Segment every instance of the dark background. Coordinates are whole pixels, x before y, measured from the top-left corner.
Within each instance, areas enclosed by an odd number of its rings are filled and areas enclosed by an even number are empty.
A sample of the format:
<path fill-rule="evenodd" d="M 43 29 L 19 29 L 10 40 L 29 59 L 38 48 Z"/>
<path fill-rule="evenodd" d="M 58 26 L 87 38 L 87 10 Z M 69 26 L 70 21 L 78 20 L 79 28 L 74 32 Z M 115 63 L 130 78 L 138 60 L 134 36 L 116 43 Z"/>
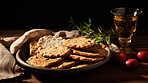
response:
<path fill-rule="evenodd" d="M 107 28 L 114 27 L 113 22 L 113 16 L 110 12 L 111 9 L 118 7 L 132 7 L 141 9 L 143 12 L 139 17 L 138 26 L 136 27 L 141 28 L 147 28 L 147 25 L 145 24 L 146 18 L 147 20 L 146 8 L 147 8 L 145 4 L 147 2 L 143 0 L 121 0 L 97 0 L 96 2 L 90 1 L 92 0 L 83 2 L 77 1 L 72 0 L 68 2 L 66 2 L 60 1 L 62 2 L 54 1 L 54 2 L 50 0 L 48 1 L 42 1 L 44 0 L 37 1 L 39 0 L 35 1 L 29 0 L 31 1 L 24 0 L 26 1 L 18 0 L 20 1 L 13 0 L 9 1 L 5 0 L 6 1 L 0 2 L 0 28 L 3 29 L 27 29 L 27 30 L 35 28 L 39 28 L 56 29 L 67 29 L 68 25 L 69 25 L 67 21 L 70 19 L 70 16 L 73 17 L 74 21 L 78 22 L 81 21 L 87 21 L 89 17 L 92 21 L 92 24 L 96 26 L 97 26 L 101 25 L 103 28 Z"/>

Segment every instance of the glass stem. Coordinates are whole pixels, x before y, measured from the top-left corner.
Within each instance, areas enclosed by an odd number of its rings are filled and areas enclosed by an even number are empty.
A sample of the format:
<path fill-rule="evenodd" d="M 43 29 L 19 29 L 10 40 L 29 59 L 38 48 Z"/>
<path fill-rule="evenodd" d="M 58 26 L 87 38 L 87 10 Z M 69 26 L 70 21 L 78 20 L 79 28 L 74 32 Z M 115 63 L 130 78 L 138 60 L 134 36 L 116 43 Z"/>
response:
<path fill-rule="evenodd" d="M 129 46 L 131 43 L 131 38 L 125 38 L 119 37 L 119 42 L 120 46 L 125 48 L 129 47 Z"/>

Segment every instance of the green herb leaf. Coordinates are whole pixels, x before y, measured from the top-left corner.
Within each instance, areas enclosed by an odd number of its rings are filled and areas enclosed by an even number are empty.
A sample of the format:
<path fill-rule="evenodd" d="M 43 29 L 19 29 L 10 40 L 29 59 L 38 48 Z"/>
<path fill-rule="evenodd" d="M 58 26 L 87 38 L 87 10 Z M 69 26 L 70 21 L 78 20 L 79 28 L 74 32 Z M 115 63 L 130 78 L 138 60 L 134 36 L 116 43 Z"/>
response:
<path fill-rule="evenodd" d="M 111 35 L 115 34 L 115 32 L 113 28 L 111 28 L 111 30 L 104 31 L 102 27 L 101 26 L 97 27 L 92 27 L 91 24 L 91 19 L 88 19 L 88 22 L 84 22 L 84 21 L 79 23 L 79 25 L 78 25 L 74 22 L 72 17 L 69 18 L 72 20 L 68 21 L 68 22 L 72 23 L 70 25 L 71 29 L 74 29 L 75 28 L 82 32 L 82 35 L 85 37 L 91 38 L 95 40 L 97 44 L 98 43 L 103 43 L 107 45 L 111 44 L 110 43 Z"/>

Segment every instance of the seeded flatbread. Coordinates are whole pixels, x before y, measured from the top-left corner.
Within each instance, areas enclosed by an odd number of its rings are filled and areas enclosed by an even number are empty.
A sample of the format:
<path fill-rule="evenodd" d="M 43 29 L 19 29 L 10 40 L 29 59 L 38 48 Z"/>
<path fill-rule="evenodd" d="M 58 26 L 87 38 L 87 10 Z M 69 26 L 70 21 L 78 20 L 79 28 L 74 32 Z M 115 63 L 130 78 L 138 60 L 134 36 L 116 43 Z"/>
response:
<path fill-rule="evenodd" d="M 70 69 L 80 68 L 85 67 L 92 64 L 89 63 L 87 64 L 82 64 L 71 67 Z"/>
<path fill-rule="evenodd" d="M 107 56 L 108 51 L 105 50 L 107 49 L 102 49 L 102 51 L 98 53 L 85 51 L 84 50 L 80 50 L 72 49 L 73 50 L 73 54 L 76 54 L 90 57 L 94 57 Z M 107 52 L 107 53 L 106 54 L 106 52 Z"/>
<path fill-rule="evenodd" d="M 63 44 L 64 39 L 62 37 L 58 37 L 50 35 L 46 36 L 44 36 L 38 39 L 40 40 L 36 41 L 32 41 L 30 44 L 30 55 L 35 55 L 39 54 L 41 50 L 47 48 L 49 46 L 55 46 L 59 44 Z"/>
<path fill-rule="evenodd" d="M 63 44 L 64 39 L 62 37 L 58 37 L 49 35 L 48 36 L 44 36 L 39 39 L 37 43 L 37 44 L 38 49 L 40 47 L 43 49 L 49 46 L 55 46 L 59 44 Z"/>
<path fill-rule="evenodd" d="M 59 45 L 55 46 L 50 46 L 46 48 L 41 51 L 41 55 L 45 57 L 64 57 L 68 55 L 71 49 L 70 49 L 67 47 L 63 45 Z"/>
<path fill-rule="evenodd" d="M 100 52 L 105 49 L 106 46 L 104 45 L 99 44 L 95 44 L 94 46 L 87 48 L 84 50 L 95 52 Z"/>
<path fill-rule="evenodd" d="M 37 47 L 37 41 L 32 41 L 30 44 L 30 55 L 36 55 L 38 53 L 37 49 L 36 45 Z"/>
<path fill-rule="evenodd" d="M 71 55 L 70 53 L 69 58 L 77 60 L 84 61 L 95 62 L 100 61 L 105 59 L 105 57 L 101 57 L 93 58 L 83 56 L 72 54 Z"/>
<path fill-rule="evenodd" d="M 68 62 L 64 62 L 58 66 L 57 67 L 53 67 L 50 69 L 64 69 L 75 65 L 79 62 L 75 61 L 72 61 Z"/>
<path fill-rule="evenodd" d="M 58 63 L 64 59 L 62 58 L 46 58 L 42 56 L 34 55 L 36 56 L 31 56 L 26 62 L 31 65 L 45 68 L 45 67 L 49 67 Z"/>
<path fill-rule="evenodd" d="M 73 39 L 68 39 L 63 42 L 63 46 L 64 45 L 68 47 L 75 48 L 84 48 L 82 49 L 88 48 L 94 45 L 95 45 L 95 41 L 91 39 L 83 38 L 71 38 Z"/>

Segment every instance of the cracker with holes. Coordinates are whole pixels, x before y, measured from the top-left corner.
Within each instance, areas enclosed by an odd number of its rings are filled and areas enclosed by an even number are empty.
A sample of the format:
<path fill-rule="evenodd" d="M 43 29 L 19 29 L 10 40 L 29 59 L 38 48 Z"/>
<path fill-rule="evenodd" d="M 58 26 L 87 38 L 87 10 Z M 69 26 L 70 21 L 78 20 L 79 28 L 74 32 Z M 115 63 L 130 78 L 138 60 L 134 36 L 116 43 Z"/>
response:
<path fill-rule="evenodd" d="M 85 67 L 91 65 L 91 63 L 87 63 L 89 64 L 81 64 L 71 67 L 70 69 L 80 68 Z"/>
<path fill-rule="evenodd" d="M 37 47 L 37 41 L 34 41 L 30 43 L 30 55 L 33 56 L 31 55 L 36 55 L 38 52 L 36 45 Z"/>
<path fill-rule="evenodd" d="M 95 45 L 95 41 L 91 39 L 83 38 L 71 38 L 73 39 L 68 39 L 63 42 L 63 46 L 64 45 L 68 47 L 75 48 L 79 48 L 83 49 L 88 48 L 94 45 Z"/>
<path fill-rule="evenodd" d="M 92 52 L 81 50 L 73 49 L 73 52 L 71 53 L 81 55 L 89 57 L 97 57 L 106 56 L 106 52 L 108 52 L 104 50 L 104 51 L 101 52 L 103 53 L 99 52 L 98 53 Z"/>
<path fill-rule="evenodd" d="M 70 54 L 69 57 L 70 58 L 75 60 L 84 61 L 94 62 L 101 61 L 105 59 L 105 57 L 101 57 L 93 58 L 82 56 L 74 54 Z"/>
<path fill-rule="evenodd" d="M 34 66 L 46 68 L 44 67 L 50 67 L 58 63 L 64 59 L 62 58 L 46 58 L 42 56 L 34 55 L 36 56 L 31 56 L 26 62 L 29 64 Z"/>
<path fill-rule="evenodd" d="M 95 52 L 100 52 L 104 50 L 105 50 L 106 46 L 101 44 L 95 44 L 94 46 L 87 48 L 84 50 Z"/>
<path fill-rule="evenodd" d="M 78 61 L 72 61 L 66 62 L 67 61 L 64 62 L 58 66 L 54 67 L 51 67 L 51 69 L 63 69 L 71 67 L 79 63 Z"/>
<path fill-rule="evenodd" d="M 49 46 L 55 46 L 61 44 L 63 44 L 64 39 L 62 37 L 58 37 L 49 35 L 48 36 L 44 36 L 40 38 L 39 39 L 37 43 L 37 47 L 39 48 L 39 47 L 43 49 Z"/>
<path fill-rule="evenodd" d="M 49 46 L 55 46 L 59 44 L 62 44 L 64 40 L 62 37 L 58 37 L 50 35 L 45 36 L 41 37 L 40 37 L 38 41 L 32 41 L 30 44 L 30 55 L 35 55 L 39 54 L 41 50 L 47 48 Z"/>
<path fill-rule="evenodd" d="M 68 55 L 70 53 L 71 49 L 63 45 L 58 45 L 56 46 L 50 46 L 46 48 L 41 51 L 41 55 L 45 57 L 64 57 Z"/>

